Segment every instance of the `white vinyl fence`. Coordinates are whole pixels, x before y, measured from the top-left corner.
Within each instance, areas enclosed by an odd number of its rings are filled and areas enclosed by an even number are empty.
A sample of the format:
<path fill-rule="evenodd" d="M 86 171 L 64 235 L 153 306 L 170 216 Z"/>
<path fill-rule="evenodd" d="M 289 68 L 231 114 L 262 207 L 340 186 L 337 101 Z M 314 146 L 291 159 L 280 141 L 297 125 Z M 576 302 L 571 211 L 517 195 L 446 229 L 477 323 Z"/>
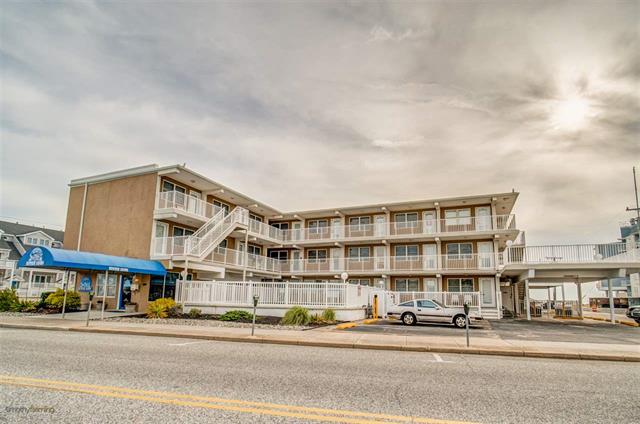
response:
<path fill-rule="evenodd" d="M 447 307 L 463 307 L 465 303 L 469 305 L 470 308 L 476 308 L 481 311 L 481 292 L 396 292 L 389 291 L 388 294 L 391 298 L 393 303 L 396 304 L 412 300 L 421 299 L 426 299 L 433 300 Z"/>
<path fill-rule="evenodd" d="M 287 308 L 294 306 L 301 306 L 311 308 L 319 307 L 360 308 L 368 304 L 369 293 L 370 287 L 341 283 L 319 282 L 303 282 L 299 283 L 283 282 L 240 282 L 218 281 L 178 281 L 176 291 L 176 301 L 181 304 L 188 305 L 211 306 L 253 306 L 253 295 L 260 295 L 259 306 L 281 306 Z"/>

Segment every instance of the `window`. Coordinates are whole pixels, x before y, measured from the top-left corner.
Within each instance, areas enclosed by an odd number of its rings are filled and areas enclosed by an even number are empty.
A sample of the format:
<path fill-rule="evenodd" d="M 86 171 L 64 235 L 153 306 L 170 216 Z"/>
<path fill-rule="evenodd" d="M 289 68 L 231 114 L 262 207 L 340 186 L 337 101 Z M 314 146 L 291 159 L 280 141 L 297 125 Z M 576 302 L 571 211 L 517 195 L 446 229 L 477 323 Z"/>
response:
<path fill-rule="evenodd" d="M 417 303 L 417 307 L 422 308 L 436 308 L 436 304 L 429 300 L 418 300 Z"/>
<path fill-rule="evenodd" d="M 271 223 L 270 225 L 281 230 L 288 230 L 289 228 L 289 223 L 285 222 L 281 223 L 277 223 Z"/>
<path fill-rule="evenodd" d="M 408 307 L 413 307 L 414 305 L 414 301 L 410 301 L 406 302 L 399 304 L 399 306 Z"/>
<path fill-rule="evenodd" d="M 369 259 L 371 255 L 370 254 L 370 248 L 368 247 L 349 247 L 348 250 L 348 257 L 351 259 Z"/>
<path fill-rule="evenodd" d="M 250 213 L 249 214 L 249 218 L 255 221 L 259 222 L 263 222 L 263 218 L 254 214 Z"/>
<path fill-rule="evenodd" d="M 193 234 L 195 232 L 192 230 L 187 229 L 180 227 L 174 226 L 173 229 L 173 236 L 176 237 L 189 236 Z"/>
<path fill-rule="evenodd" d="M 286 250 L 271 250 L 269 253 L 269 257 L 277 260 L 284 261 L 288 260 L 288 251 Z"/>
<path fill-rule="evenodd" d="M 261 247 L 259 246 L 249 245 L 248 248 L 248 253 L 254 255 L 261 255 Z"/>
<path fill-rule="evenodd" d="M 349 225 L 351 226 L 351 230 L 354 231 L 365 231 L 367 228 L 371 223 L 371 217 L 367 216 L 362 216 L 364 217 L 353 217 L 349 218 Z"/>
<path fill-rule="evenodd" d="M 468 207 L 464 209 L 448 210 L 445 211 L 445 224 L 448 226 L 463 225 L 467 225 L 471 224 L 471 211 Z"/>
<path fill-rule="evenodd" d="M 473 286 L 473 278 L 449 278 L 447 280 L 448 292 L 473 292 L 474 287 Z"/>
<path fill-rule="evenodd" d="M 395 256 L 398 257 L 414 257 L 419 255 L 418 246 L 416 245 L 397 245 L 399 246 L 395 246 Z"/>
<path fill-rule="evenodd" d="M 408 279 L 396 279 L 395 283 L 396 285 L 396 291 L 418 291 L 419 289 L 419 283 L 418 279 L 415 279 L 412 278 Z"/>
<path fill-rule="evenodd" d="M 410 213 L 399 213 L 395 214 L 395 220 L 397 228 L 406 228 L 417 227 L 418 219 L 418 212 L 412 212 Z"/>
<path fill-rule="evenodd" d="M 318 234 L 324 232 L 324 231 L 328 226 L 328 221 L 326 220 L 309 220 L 308 223 L 309 233 L 314 234 Z"/>
<path fill-rule="evenodd" d="M 223 209 L 225 214 L 225 215 L 229 213 L 230 208 L 229 205 L 226 204 L 216 200 L 213 200 L 213 205 L 220 209 L 216 209 L 215 213 L 216 213 L 221 209 Z"/>
<path fill-rule="evenodd" d="M 218 246 L 218 248 L 227 248 L 228 244 L 228 240 L 227 239 L 223 239 L 225 240 L 222 240 Z"/>
<path fill-rule="evenodd" d="M 370 279 L 349 279 L 348 282 L 350 284 L 366 286 L 370 286 L 371 284 L 371 283 Z"/>
<path fill-rule="evenodd" d="M 325 249 L 310 249 L 312 250 L 308 250 L 308 259 L 310 263 L 312 263 L 325 262 L 327 258 L 327 250 Z"/>
<path fill-rule="evenodd" d="M 108 280 L 106 296 L 109 297 L 115 297 L 117 280 L 118 276 L 113 274 L 108 275 Z M 104 296 L 105 274 L 98 274 L 97 278 L 96 289 L 96 296 L 100 297 Z"/>
<path fill-rule="evenodd" d="M 472 256 L 473 248 L 472 243 L 448 243 L 447 246 L 447 256 L 452 259 L 468 259 Z"/>
<path fill-rule="evenodd" d="M 186 194 L 186 188 L 182 187 L 171 182 L 166 180 L 163 181 L 162 190 L 164 192 L 171 191 L 175 191 Z"/>
<path fill-rule="evenodd" d="M 35 274 L 33 277 L 32 281 L 35 287 L 42 287 L 46 284 L 50 284 L 52 280 L 52 275 Z"/>

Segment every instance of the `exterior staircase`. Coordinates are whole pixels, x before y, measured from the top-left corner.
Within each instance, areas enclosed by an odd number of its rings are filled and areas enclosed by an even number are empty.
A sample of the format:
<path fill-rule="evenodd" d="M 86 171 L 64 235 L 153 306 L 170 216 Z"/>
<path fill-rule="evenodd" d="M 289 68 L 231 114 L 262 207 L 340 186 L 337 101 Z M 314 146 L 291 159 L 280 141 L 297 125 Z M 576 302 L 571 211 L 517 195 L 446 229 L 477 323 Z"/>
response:
<path fill-rule="evenodd" d="M 185 248 L 185 254 L 189 256 L 196 257 L 201 261 L 205 258 L 230 234 L 238 227 L 247 228 L 249 221 L 249 211 L 241 207 L 236 207 L 229 213 L 225 215 L 225 211 L 221 210 L 216 214 L 192 235 L 188 239 Z"/>

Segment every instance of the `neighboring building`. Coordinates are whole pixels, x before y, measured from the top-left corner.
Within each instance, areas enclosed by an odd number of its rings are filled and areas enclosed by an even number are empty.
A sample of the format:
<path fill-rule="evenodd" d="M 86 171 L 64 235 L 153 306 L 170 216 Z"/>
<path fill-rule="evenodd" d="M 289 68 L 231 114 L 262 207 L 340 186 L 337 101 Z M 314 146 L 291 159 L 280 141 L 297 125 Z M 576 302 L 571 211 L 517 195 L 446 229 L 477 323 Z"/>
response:
<path fill-rule="evenodd" d="M 144 310 L 148 301 L 164 295 L 171 296 L 179 273 L 192 280 L 213 280 L 315 281 L 338 280 L 347 272 L 349 282 L 400 291 L 481 292 L 483 316 L 500 318 L 501 298 L 499 265 L 501 252 L 519 237 L 512 212 L 518 193 L 514 192 L 302 211 L 283 212 L 220 184 L 180 165 L 162 167 L 150 165 L 71 181 L 64 244 L 65 248 L 138 258 L 160 260 L 170 272 L 168 279 L 128 276 L 124 273 L 110 275 L 107 285 L 107 306 L 111 308 L 127 303 L 136 303 L 139 310 Z M 98 298 L 104 293 L 104 275 L 96 275 Z M 132 291 L 122 290 L 123 282 L 136 278 Z"/>
<path fill-rule="evenodd" d="M 62 272 L 53 270 L 30 268 L 16 268 L 17 261 L 30 247 L 41 246 L 63 248 L 64 231 L 0 220 L 0 288 L 15 288 L 19 296 L 32 298 L 39 297 L 40 292 L 53 290 L 57 287 L 61 287 L 62 279 Z"/>

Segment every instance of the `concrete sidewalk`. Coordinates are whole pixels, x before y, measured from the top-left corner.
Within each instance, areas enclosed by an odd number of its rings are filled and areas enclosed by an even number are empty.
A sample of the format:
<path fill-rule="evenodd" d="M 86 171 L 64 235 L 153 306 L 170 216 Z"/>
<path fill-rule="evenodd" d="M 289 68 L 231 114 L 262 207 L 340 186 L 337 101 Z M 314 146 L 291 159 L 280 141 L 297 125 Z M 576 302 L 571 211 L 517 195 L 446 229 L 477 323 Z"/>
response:
<path fill-rule="evenodd" d="M 580 359 L 640 362 L 640 345 L 553 342 L 537 340 L 505 340 L 498 338 L 484 338 L 471 336 L 471 348 L 466 347 L 464 332 L 453 332 L 448 336 L 420 335 L 407 336 L 403 335 L 372 334 L 342 331 L 329 327 L 304 331 L 269 329 L 256 329 L 256 335 L 252 337 L 248 328 L 219 327 L 129 323 L 113 321 L 91 321 L 90 327 L 85 327 L 83 322 L 79 321 L 26 316 L 21 317 L 0 316 L 0 327 L 6 328 L 85 332 L 214 340 L 253 343 L 264 343 L 324 347 L 453 353 L 569 359 Z"/>

